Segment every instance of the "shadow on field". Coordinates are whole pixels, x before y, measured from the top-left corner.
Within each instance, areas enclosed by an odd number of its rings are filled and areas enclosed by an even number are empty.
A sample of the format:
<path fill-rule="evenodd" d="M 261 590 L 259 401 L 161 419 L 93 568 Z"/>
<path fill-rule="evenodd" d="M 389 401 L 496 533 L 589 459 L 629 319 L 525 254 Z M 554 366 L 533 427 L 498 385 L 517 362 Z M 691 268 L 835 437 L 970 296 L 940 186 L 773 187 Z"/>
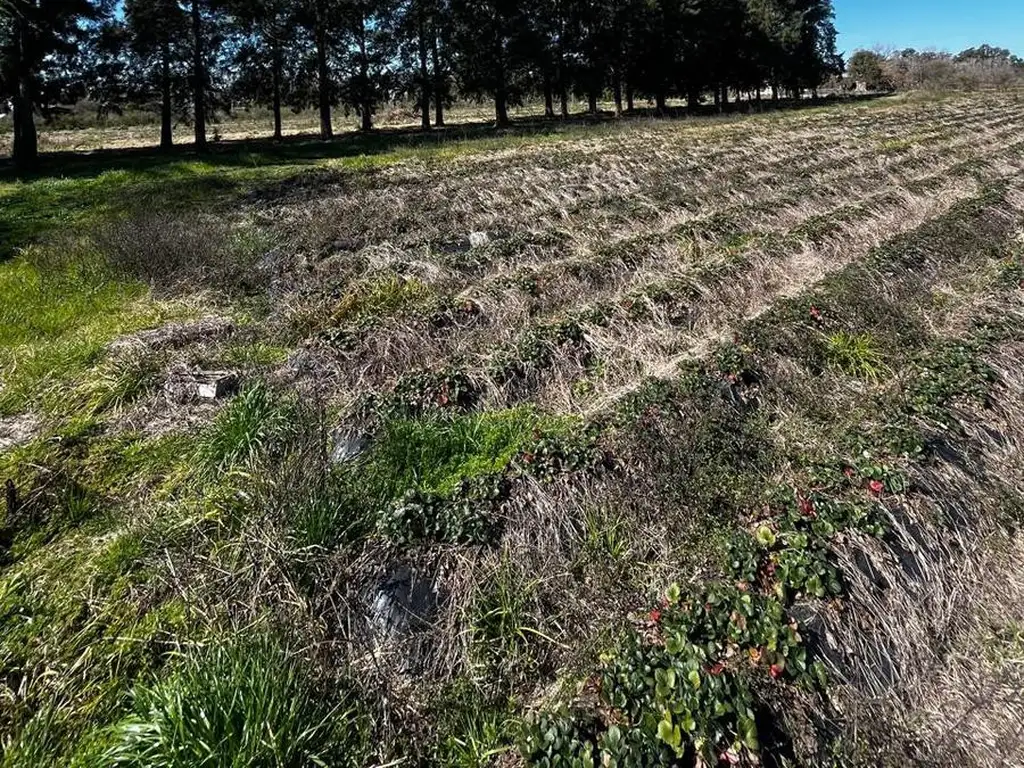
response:
<path fill-rule="evenodd" d="M 515 119 L 509 127 L 500 129 L 490 122 L 460 123 L 425 131 L 418 127 L 381 128 L 368 133 L 346 133 L 326 142 L 311 134 L 291 136 L 277 142 L 271 138 L 216 141 L 203 154 L 186 144 L 165 152 L 153 147 L 41 153 L 39 166 L 33 173 L 17 175 L 10 159 L 0 160 L 0 184 L 7 183 L 0 205 L 0 260 L 7 259 L 27 245 L 67 230 L 75 231 L 138 212 L 184 213 L 197 210 L 212 211 L 247 194 L 268 201 L 294 192 L 294 178 L 305 165 L 313 166 L 325 160 L 351 160 L 353 168 L 372 168 L 392 152 L 438 148 L 458 142 L 474 143 L 555 134 L 590 125 L 618 125 L 636 120 L 664 119 L 669 120 L 726 117 L 772 111 L 795 111 L 829 104 L 862 102 L 878 97 L 874 95 L 843 96 L 814 100 L 730 104 L 724 111 L 710 105 L 693 112 L 677 107 L 660 116 L 651 108 L 636 109 L 620 120 L 608 111 L 594 115 L 575 115 L 567 119 L 536 117 Z M 347 175 L 345 170 L 326 170 L 303 180 L 306 195 Z"/>
<path fill-rule="evenodd" d="M 379 128 L 369 133 L 345 133 L 325 142 L 315 134 L 292 135 L 276 142 L 272 138 L 225 140 L 210 143 L 206 152 L 198 154 L 190 143 L 165 151 L 152 147 L 106 149 L 41 153 L 39 169 L 19 177 L 26 181 L 50 177 L 87 178 L 112 170 L 127 170 L 159 176 L 162 167 L 183 160 L 199 160 L 223 168 L 284 165 L 298 165 L 326 160 L 378 155 L 402 149 L 428 148 L 454 142 L 521 136 L 525 137 L 551 135 L 572 127 L 619 122 L 612 113 L 602 112 L 597 115 L 579 114 L 564 118 L 527 117 L 515 119 L 508 128 L 499 128 L 489 121 L 455 124 L 426 131 L 419 127 Z M 662 119 L 673 120 L 800 110 L 831 104 L 871 101 L 883 94 L 856 94 L 813 99 L 731 103 L 721 110 L 712 105 L 704 105 L 696 111 L 673 107 L 660 115 L 652 108 L 640 108 L 626 114 L 626 120 Z M 9 157 L 0 160 L 0 182 L 18 179 Z"/>

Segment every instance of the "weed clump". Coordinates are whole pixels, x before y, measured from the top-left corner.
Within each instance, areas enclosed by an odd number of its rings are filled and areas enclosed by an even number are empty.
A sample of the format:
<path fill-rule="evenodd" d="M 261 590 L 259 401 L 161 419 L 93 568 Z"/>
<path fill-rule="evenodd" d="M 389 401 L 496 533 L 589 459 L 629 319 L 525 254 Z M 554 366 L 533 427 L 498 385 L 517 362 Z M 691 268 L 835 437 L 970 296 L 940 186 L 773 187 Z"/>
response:
<path fill-rule="evenodd" d="M 854 334 L 843 332 L 838 332 L 825 338 L 826 349 L 825 354 L 828 365 L 849 375 L 873 381 L 878 379 L 883 375 L 887 368 L 872 336 L 868 333 Z"/>
<path fill-rule="evenodd" d="M 195 451 L 196 466 L 200 473 L 209 476 L 235 468 L 267 451 L 281 447 L 283 441 L 293 430 L 295 423 L 293 419 L 294 402 L 273 392 L 268 386 L 260 382 L 249 386 L 222 411 L 211 425 L 198 439 Z"/>
<path fill-rule="evenodd" d="M 485 544 L 500 531 L 494 516 L 497 506 L 510 495 L 514 478 L 529 475 L 542 480 L 600 464 L 604 457 L 595 446 L 595 435 L 571 419 L 545 417 L 530 408 L 475 414 L 429 414 L 416 419 L 394 419 L 385 422 L 378 441 L 366 462 L 358 468 L 360 484 L 383 502 L 378 515 L 378 530 L 390 540 L 406 544 L 418 541 Z"/>
<path fill-rule="evenodd" d="M 416 279 L 390 274 L 364 283 L 354 288 L 339 301 L 334 310 L 332 320 L 336 323 L 357 321 L 386 316 L 405 308 L 421 306 L 432 300 L 434 296 L 433 291 L 424 283 Z"/>
<path fill-rule="evenodd" d="M 262 637 L 251 640 L 211 641 L 207 647 L 187 653 L 176 662 L 166 677 L 152 685 L 138 686 L 134 694 L 134 713 L 114 728 L 114 745 L 105 757 L 119 768 L 192 768 L 196 766 L 273 766 L 300 768 L 311 765 L 359 765 L 366 750 L 365 725 L 354 697 L 343 694 L 329 695 L 298 656 L 273 639 Z"/>
<path fill-rule="evenodd" d="M 121 219 L 99 228 L 94 237 L 98 251 L 104 256 L 110 272 L 123 279 L 141 281 L 165 293 L 182 292 L 199 288 L 213 288 L 231 295 L 245 295 L 267 288 L 269 272 L 257 268 L 257 262 L 270 248 L 270 242 L 257 231 L 245 230 L 232 231 L 224 221 L 210 217 L 184 216 L 165 213 L 157 213 Z"/>

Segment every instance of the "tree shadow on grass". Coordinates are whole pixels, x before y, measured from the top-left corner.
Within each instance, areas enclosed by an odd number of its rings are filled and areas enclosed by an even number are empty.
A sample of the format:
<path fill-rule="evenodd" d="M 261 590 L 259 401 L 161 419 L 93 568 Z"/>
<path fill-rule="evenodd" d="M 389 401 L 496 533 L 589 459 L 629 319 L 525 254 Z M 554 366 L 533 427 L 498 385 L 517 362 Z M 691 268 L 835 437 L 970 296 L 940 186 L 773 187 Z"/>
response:
<path fill-rule="evenodd" d="M 17 249 L 60 228 L 139 211 L 182 211 L 212 208 L 252 191 L 262 199 L 274 199 L 287 191 L 291 180 L 306 166 L 312 167 L 329 160 L 350 161 L 353 169 L 387 164 L 387 154 L 432 149 L 465 141 L 471 151 L 473 143 L 553 135 L 589 126 L 623 124 L 609 112 L 594 115 L 578 115 L 565 119 L 534 117 L 516 119 L 507 128 L 498 128 L 491 122 L 462 123 L 426 131 L 418 127 L 384 128 L 368 133 L 347 133 L 326 142 L 311 134 L 290 136 L 278 142 L 270 138 L 229 140 L 210 143 L 208 150 L 198 154 L 190 144 L 164 151 L 151 147 L 42 153 L 37 171 L 17 176 L 10 160 L 0 161 L 0 259 L 10 257 Z M 724 114 L 733 116 L 755 111 L 796 110 L 836 103 L 860 102 L 876 96 L 862 95 L 832 99 L 730 104 Z M 660 116 L 651 108 L 637 109 L 627 115 L 625 121 L 659 118 L 673 120 L 724 115 L 718 108 L 707 106 L 693 112 L 677 107 Z M 347 174 L 344 161 L 340 169 L 323 171 L 310 181 L 313 188 L 341 181 Z"/>
<path fill-rule="evenodd" d="M 570 128 L 619 121 L 608 111 L 597 115 L 579 114 L 564 118 L 531 117 L 517 118 L 506 128 L 497 128 L 493 122 L 483 121 L 455 124 L 426 131 L 417 126 L 376 129 L 368 133 L 344 133 L 326 141 L 311 133 L 288 136 L 279 141 L 270 138 L 223 140 L 210 143 L 206 152 L 198 153 L 188 143 L 165 152 L 153 147 L 102 149 L 88 151 L 61 151 L 42 154 L 39 169 L 20 178 L 26 181 L 50 177 L 73 178 L 94 176 L 110 170 L 126 170 L 157 174 L 168 165 L 186 160 L 193 160 L 224 168 L 239 167 L 312 164 L 326 160 L 378 155 L 404 149 L 412 150 L 442 146 L 454 142 L 556 134 Z M 792 111 L 839 103 L 852 103 L 872 100 L 884 94 L 857 94 L 811 100 L 789 100 L 731 103 L 721 110 L 712 105 L 704 105 L 694 111 L 675 107 L 660 115 L 651 107 L 638 108 L 625 116 L 627 120 L 660 118 L 670 120 L 750 114 L 774 111 Z M 0 161 L 0 182 L 13 180 L 16 172 L 8 158 Z"/>

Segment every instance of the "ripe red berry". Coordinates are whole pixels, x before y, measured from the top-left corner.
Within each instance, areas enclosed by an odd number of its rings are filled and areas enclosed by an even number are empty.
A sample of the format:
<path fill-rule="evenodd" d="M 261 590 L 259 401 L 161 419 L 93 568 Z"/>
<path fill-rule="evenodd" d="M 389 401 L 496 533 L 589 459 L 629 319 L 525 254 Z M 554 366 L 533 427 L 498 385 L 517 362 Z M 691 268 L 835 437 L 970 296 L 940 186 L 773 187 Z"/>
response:
<path fill-rule="evenodd" d="M 655 609 L 650 612 L 649 616 L 652 622 L 656 623 L 660 622 L 661 618 L 661 610 Z"/>
<path fill-rule="evenodd" d="M 799 502 L 799 507 L 800 511 L 803 515 L 811 518 L 816 517 L 816 514 L 813 503 L 810 499 L 802 498 Z"/>
<path fill-rule="evenodd" d="M 769 673 L 773 679 L 778 679 L 782 675 L 784 670 L 782 666 L 778 664 L 772 664 L 769 669 Z"/>
<path fill-rule="evenodd" d="M 872 493 L 879 495 L 883 492 L 884 488 L 884 484 L 877 480 L 873 480 L 869 482 L 869 488 Z"/>

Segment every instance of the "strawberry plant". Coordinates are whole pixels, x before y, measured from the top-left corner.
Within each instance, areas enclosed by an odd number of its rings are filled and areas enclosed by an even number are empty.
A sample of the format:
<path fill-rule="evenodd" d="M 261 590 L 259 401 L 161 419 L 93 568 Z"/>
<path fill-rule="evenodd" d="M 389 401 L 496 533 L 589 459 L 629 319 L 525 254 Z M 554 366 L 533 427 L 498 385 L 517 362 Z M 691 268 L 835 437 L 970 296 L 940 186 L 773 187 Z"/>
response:
<path fill-rule="evenodd" d="M 777 681 L 787 680 L 812 690 L 822 690 L 827 682 L 823 664 L 813 658 L 799 624 L 786 611 L 801 596 L 821 599 L 843 594 L 841 574 L 828 555 L 832 540 L 848 529 L 881 536 L 884 531 L 876 498 L 889 488 L 902 488 L 900 477 L 874 464 L 857 469 L 847 463 L 842 470 L 827 468 L 816 472 L 822 486 L 806 494 L 781 486 L 768 495 L 768 517 L 754 523 L 751 532 L 739 532 L 728 541 L 722 579 L 686 593 L 673 585 L 657 608 L 650 612 L 604 662 L 598 687 L 601 718 L 591 715 L 585 727 L 556 718 L 540 719 L 527 729 L 523 752 L 533 765 L 650 765 L 706 763 L 758 764 L 760 747 L 753 689 L 757 676 Z"/>
<path fill-rule="evenodd" d="M 411 490 L 378 514 L 378 532 L 395 543 L 406 545 L 421 542 L 436 542 L 456 544 L 486 544 L 498 533 L 498 524 L 493 518 L 493 513 L 498 504 L 509 495 L 509 482 L 500 476 L 483 476 L 464 483 L 450 496 L 419 490 Z"/>
<path fill-rule="evenodd" d="M 584 332 L 580 322 L 570 317 L 554 322 L 536 325 L 524 332 L 515 344 L 499 352 L 489 364 L 488 373 L 500 382 L 507 382 L 526 376 L 528 372 L 539 369 L 549 368 L 553 363 L 557 351 L 566 346 L 572 346 L 580 350 L 586 357 Z"/>
<path fill-rule="evenodd" d="M 421 371 L 405 374 L 398 381 L 390 393 L 380 396 L 370 396 L 364 405 L 364 410 L 376 410 L 380 415 L 391 418 L 413 416 L 434 409 L 469 409 L 476 401 L 479 394 L 473 383 L 465 373 L 454 368 L 437 371 Z"/>
<path fill-rule="evenodd" d="M 536 428 L 531 439 L 517 458 L 517 469 L 524 474 L 543 479 L 551 479 L 561 474 L 597 468 L 608 464 L 608 458 L 597 445 L 598 428 L 593 425 L 585 429 L 569 430 Z"/>

